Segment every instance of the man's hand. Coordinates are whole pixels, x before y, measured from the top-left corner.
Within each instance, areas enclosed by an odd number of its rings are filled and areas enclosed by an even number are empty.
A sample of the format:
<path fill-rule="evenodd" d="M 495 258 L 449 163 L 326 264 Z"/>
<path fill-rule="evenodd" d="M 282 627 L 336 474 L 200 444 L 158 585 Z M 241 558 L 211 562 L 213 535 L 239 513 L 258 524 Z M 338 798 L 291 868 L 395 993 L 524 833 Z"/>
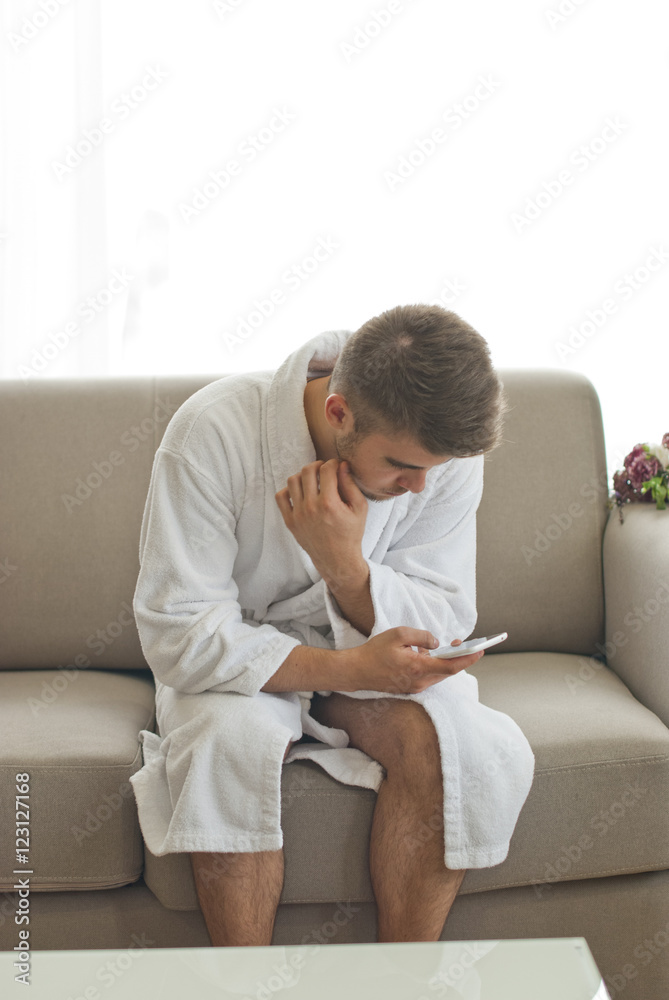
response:
<path fill-rule="evenodd" d="M 360 570 L 362 559 L 361 547 L 368 507 L 366 499 L 353 481 L 347 462 L 333 459 L 326 462 L 317 461 L 304 466 L 300 473 L 290 476 L 286 487 L 274 495 L 286 525 L 303 549 L 307 552 L 318 571 L 328 585 L 335 581 L 340 585 Z"/>
<path fill-rule="evenodd" d="M 333 650 L 297 645 L 261 690 L 267 692 L 310 691 L 328 691 L 347 692 L 368 690 L 394 694 L 410 694 L 418 692 L 473 664 L 482 656 L 483 652 L 473 653 L 447 660 L 430 657 L 427 650 L 440 644 L 430 632 L 406 627 L 395 627 L 381 633 L 359 646 L 349 649 Z M 462 641 L 456 638 L 451 645 L 457 645 Z M 411 645 L 418 646 L 418 653 L 411 649 Z"/>
<path fill-rule="evenodd" d="M 484 655 L 484 650 L 445 660 L 430 656 L 427 650 L 437 648 L 439 642 L 430 632 L 402 626 L 393 628 L 380 633 L 359 646 L 347 651 L 351 659 L 347 683 L 355 686 L 337 687 L 332 690 L 341 691 L 370 690 L 396 694 L 411 694 L 419 692 L 470 666 Z M 458 645 L 463 640 L 455 639 L 450 645 Z M 419 647 L 416 653 L 411 646 Z"/>

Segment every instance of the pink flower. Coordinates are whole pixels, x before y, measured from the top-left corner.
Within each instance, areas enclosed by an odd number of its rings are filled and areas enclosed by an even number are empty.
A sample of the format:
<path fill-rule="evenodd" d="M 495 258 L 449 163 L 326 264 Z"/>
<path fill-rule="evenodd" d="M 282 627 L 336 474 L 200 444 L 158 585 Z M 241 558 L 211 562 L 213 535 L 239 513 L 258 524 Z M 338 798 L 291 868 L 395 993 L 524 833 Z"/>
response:
<path fill-rule="evenodd" d="M 640 491 L 643 482 L 648 480 L 662 471 L 662 465 L 656 457 L 652 456 L 648 457 L 642 450 L 642 454 L 636 456 L 632 458 L 631 462 L 625 461 L 627 477 L 635 490 Z M 652 499 L 652 495 L 649 490 L 643 499 L 647 496 Z"/>
<path fill-rule="evenodd" d="M 663 447 L 669 449 L 669 432 L 665 434 L 664 435 L 662 439 L 662 443 Z"/>
<path fill-rule="evenodd" d="M 624 458 L 624 469 L 628 469 L 634 460 L 639 457 L 645 457 L 646 453 L 642 444 L 637 444 L 628 455 Z"/>

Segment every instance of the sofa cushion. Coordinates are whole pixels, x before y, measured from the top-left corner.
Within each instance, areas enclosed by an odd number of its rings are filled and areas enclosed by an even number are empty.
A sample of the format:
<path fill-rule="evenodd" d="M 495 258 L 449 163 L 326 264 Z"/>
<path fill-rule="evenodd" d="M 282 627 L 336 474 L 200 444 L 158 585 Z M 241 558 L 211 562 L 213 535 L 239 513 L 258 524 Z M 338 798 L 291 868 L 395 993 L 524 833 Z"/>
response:
<path fill-rule="evenodd" d="M 539 894 L 546 883 L 669 868 L 669 731 L 659 719 L 634 698 L 617 676 L 599 660 L 556 653 L 487 653 L 469 672 L 478 678 L 480 701 L 513 717 L 528 738 L 536 757 L 535 780 L 514 832 L 507 859 L 498 866 L 468 871 L 459 892 L 467 893 L 511 886 L 535 885 Z M 311 762 L 297 761 L 283 767 L 283 827 L 285 837 L 286 865 L 282 901 L 290 903 L 338 900 L 371 901 L 373 897 L 368 870 L 368 839 L 376 796 L 373 792 L 340 784 Z M 168 908 L 195 909 L 198 905 L 189 860 L 185 854 L 156 858 L 146 849 L 145 882 Z M 437 834 L 417 824 L 415 835 L 419 841 Z M 504 767 L 504 759 L 489 761 L 491 770 Z"/>
<path fill-rule="evenodd" d="M 142 766 L 138 732 L 154 725 L 154 684 L 148 673 L 89 670 L 25 670 L 0 672 L 0 802 L 0 841 L 4 846 L 0 871 L 0 888 L 10 888 L 17 879 L 12 870 L 23 866 L 14 862 L 16 774 L 29 774 L 30 884 L 31 890 L 97 888 L 111 887 L 133 882 L 141 876 L 143 865 L 143 846 L 129 777 Z"/>

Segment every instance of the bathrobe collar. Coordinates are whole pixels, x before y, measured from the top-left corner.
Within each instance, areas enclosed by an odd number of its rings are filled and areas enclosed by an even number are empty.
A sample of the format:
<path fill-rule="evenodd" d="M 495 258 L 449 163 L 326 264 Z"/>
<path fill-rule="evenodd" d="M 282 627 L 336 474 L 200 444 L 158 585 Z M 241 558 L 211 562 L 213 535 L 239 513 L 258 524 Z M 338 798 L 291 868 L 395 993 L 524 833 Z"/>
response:
<path fill-rule="evenodd" d="M 288 477 L 299 472 L 303 466 L 317 460 L 315 449 L 309 430 L 304 409 L 304 392 L 308 378 L 325 376 L 331 374 L 338 356 L 353 331 L 331 331 L 319 335 L 311 339 L 287 357 L 272 378 L 268 395 L 267 431 L 270 453 L 269 457 L 276 493 L 285 487 Z"/>

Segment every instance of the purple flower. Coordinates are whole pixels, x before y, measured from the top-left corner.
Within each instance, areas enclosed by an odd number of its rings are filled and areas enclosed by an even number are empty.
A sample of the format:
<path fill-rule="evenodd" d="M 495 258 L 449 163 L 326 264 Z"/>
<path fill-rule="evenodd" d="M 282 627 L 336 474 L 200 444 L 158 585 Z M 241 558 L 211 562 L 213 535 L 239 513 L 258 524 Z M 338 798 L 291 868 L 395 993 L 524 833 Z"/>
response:
<path fill-rule="evenodd" d="M 662 466 L 658 459 L 654 456 L 649 457 L 644 453 L 633 458 L 629 465 L 626 460 L 626 467 L 627 477 L 635 490 L 640 491 L 643 482 L 648 480 L 662 471 Z M 653 498 L 649 490 L 644 496 L 644 500 L 646 495 Z"/>
<path fill-rule="evenodd" d="M 643 444 L 637 444 L 628 455 L 624 458 L 624 469 L 629 469 L 633 461 L 637 458 L 647 456 Z"/>
<path fill-rule="evenodd" d="M 634 490 L 629 483 L 627 477 L 627 472 L 624 470 L 615 473 L 613 477 L 613 486 L 618 503 L 625 503 L 645 498 L 639 498 Z"/>
<path fill-rule="evenodd" d="M 661 442 L 663 446 L 664 447 L 669 449 L 669 432 L 663 435 L 662 442 Z"/>

